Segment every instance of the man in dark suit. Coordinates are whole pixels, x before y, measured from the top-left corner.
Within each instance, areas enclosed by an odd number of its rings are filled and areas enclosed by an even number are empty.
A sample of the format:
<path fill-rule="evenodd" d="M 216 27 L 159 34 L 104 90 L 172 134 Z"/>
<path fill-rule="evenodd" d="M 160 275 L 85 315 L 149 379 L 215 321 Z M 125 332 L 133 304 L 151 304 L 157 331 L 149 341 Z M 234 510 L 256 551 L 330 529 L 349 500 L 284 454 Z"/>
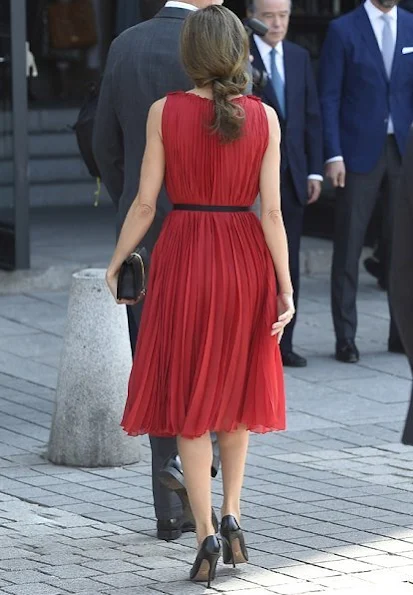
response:
<path fill-rule="evenodd" d="M 403 160 L 403 168 L 399 194 L 396 198 L 394 208 L 394 237 L 392 249 L 392 257 L 390 275 L 390 297 L 395 318 L 399 329 L 402 342 L 409 360 L 410 366 L 413 372 L 413 240 L 413 148 L 413 125 L 410 130 L 406 153 Z M 413 390 L 402 439 L 403 444 L 413 445 Z"/>
<path fill-rule="evenodd" d="M 104 182 L 117 210 L 117 226 L 119 231 L 138 190 L 140 172 L 146 141 L 146 122 L 150 106 L 169 92 L 180 90 L 188 90 L 194 86 L 184 71 L 180 59 L 180 34 L 185 19 L 191 11 L 213 4 L 222 4 L 222 0 L 187 0 L 183 2 L 168 1 L 156 16 L 123 32 L 111 45 L 101 88 L 94 129 L 94 154 Z M 181 499 L 160 481 L 160 471 L 164 469 L 165 461 L 172 459 L 174 473 L 181 473 L 179 458 L 172 458 L 177 449 L 175 438 L 162 438 L 150 437 L 152 453 L 152 479 L 158 538 L 168 540 L 177 539 L 183 531 L 193 530 L 193 518 L 187 506 L 183 511 Z M 158 238 L 164 219 L 171 208 L 164 189 L 158 199 L 155 221 L 142 243 L 151 252 Z M 128 309 L 128 317 L 131 345 L 134 352 L 143 304 L 138 305 Z"/>
<path fill-rule="evenodd" d="M 281 129 L 281 191 L 282 211 L 289 245 L 290 267 L 296 310 L 299 293 L 299 256 L 305 206 L 318 200 L 321 188 L 323 165 L 321 119 L 316 87 L 308 52 L 299 46 L 284 40 L 287 33 L 291 9 L 291 0 L 255 0 L 250 7 L 250 13 L 269 27 L 266 37 L 253 36 L 251 50 L 254 61 L 253 66 L 268 73 L 269 79 L 267 84 L 260 94 L 263 101 L 275 109 L 279 118 Z M 303 367 L 307 365 L 306 359 L 293 351 L 292 339 L 296 317 L 286 328 L 280 345 L 284 366 Z"/>
<path fill-rule="evenodd" d="M 401 168 L 401 158 L 405 149 L 409 127 L 413 119 L 413 15 L 397 7 L 397 0 L 368 0 L 355 10 L 335 20 L 330 24 L 320 60 L 320 96 L 324 128 L 326 174 L 337 189 L 336 218 L 332 272 L 332 309 L 336 338 L 336 360 L 348 363 L 358 362 L 359 354 L 355 341 L 357 322 L 356 301 L 359 261 L 367 227 L 377 201 L 382 183 L 386 185 L 384 196 L 387 202 L 384 218 L 388 224 L 386 246 L 391 249 L 391 233 L 392 207 L 397 194 Z M 401 347 L 396 326 L 391 319 L 388 345 L 389 351 L 401 352 Z M 389 254 L 385 260 L 390 263 Z"/>
<path fill-rule="evenodd" d="M 382 235 L 381 225 L 383 224 L 382 219 L 383 217 L 380 208 L 380 213 L 378 222 L 379 224 L 378 235 L 372 255 L 364 260 L 364 265 L 368 273 L 370 274 L 378 280 L 378 284 L 381 289 L 387 289 L 387 273 L 385 264 L 386 258 L 389 256 L 386 251 Z M 402 8 L 410 12 L 413 12 L 413 0 L 400 0 L 399 5 Z"/>

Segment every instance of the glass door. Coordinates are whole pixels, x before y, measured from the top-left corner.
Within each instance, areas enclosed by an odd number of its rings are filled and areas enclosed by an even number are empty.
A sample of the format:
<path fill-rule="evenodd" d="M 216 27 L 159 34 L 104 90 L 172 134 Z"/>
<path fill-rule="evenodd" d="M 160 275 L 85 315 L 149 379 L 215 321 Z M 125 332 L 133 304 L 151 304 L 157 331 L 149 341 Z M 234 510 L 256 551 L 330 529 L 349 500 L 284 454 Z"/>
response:
<path fill-rule="evenodd" d="M 1 0 L 0 5 L 0 268 L 6 269 L 29 268 L 28 187 L 27 90 L 26 75 L 26 33 L 25 0 Z"/>

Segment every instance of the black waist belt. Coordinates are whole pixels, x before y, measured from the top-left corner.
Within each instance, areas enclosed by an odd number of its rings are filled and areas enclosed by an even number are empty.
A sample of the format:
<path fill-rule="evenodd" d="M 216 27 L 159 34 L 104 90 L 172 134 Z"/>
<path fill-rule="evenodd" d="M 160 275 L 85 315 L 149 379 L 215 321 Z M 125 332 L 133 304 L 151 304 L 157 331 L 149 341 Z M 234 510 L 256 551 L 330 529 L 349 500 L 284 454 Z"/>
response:
<path fill-rule="evenodd" d="M 245 206 L 234 206 L 212 205 L 206 205 L 184 204 L 174 204 L 173 207 L 174 210 L 189 211 L 197 211 L 220 212 L 232 212 L 249 211 L 251 207 Z"/>

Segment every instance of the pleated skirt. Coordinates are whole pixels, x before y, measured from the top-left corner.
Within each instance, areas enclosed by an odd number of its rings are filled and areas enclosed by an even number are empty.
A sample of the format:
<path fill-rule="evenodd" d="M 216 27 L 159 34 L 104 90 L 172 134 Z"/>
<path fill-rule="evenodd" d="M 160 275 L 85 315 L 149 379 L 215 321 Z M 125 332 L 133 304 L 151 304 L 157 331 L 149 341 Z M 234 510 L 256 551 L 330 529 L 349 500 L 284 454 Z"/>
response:
<path fill-rule="evenodd" d="M 129 384 L 127 400 L 121 425 L 129 435 L 148 434 L 161 437 L 180 436 L 187 438 L 199 437 L 208 431 L 233 431 L 242 426 L 256 433 L 285 429 L 285 394 L 282 364 L 277 339 L 271 336 L 271 326 L 277 318 L 276 281 L 272 260 L 258 219 L 252 212 L 227 213 L 174 211 L 167 218 L 152 257 L 149 281 Z"/>

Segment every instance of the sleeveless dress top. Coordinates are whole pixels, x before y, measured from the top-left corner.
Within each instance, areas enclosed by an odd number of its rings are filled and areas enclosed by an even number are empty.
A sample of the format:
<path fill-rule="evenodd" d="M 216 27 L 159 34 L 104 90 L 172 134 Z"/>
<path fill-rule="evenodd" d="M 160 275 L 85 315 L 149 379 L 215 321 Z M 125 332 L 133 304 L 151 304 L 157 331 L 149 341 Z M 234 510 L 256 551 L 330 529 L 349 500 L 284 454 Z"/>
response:
<path fill-rule="evenodd" d="M 149 281 L 129 384 L 128 397 L 121 425 L 129 435 L 147 434 L 163 437 L 180 436 L 188 438 L 198 437 L 209 431 L 232 431 L 241 426 L 258 433 L 285 429 L 285 397 L 282 365 L 277 337 L 271 337 L 271 325 L 277 320 L 276 283 L 274 267 L 258 218 L 250 211 L 231 212 L 176 210 L 168 214 L 152 255 Z M 209 129 L 213 116 L 213 101 L 190 93 L 179 92 L 168 95 L 164 108 L 162 126 L 166 164 L 165 185 L 172 204 L 250 207 L 258 196 L 261 163 L 268 144 L 269 133 L 266 113 L 259 99 L 249 96 L 233 99 L 243 107 L 246 117 L 242 138 L 225 145 Z"/>

